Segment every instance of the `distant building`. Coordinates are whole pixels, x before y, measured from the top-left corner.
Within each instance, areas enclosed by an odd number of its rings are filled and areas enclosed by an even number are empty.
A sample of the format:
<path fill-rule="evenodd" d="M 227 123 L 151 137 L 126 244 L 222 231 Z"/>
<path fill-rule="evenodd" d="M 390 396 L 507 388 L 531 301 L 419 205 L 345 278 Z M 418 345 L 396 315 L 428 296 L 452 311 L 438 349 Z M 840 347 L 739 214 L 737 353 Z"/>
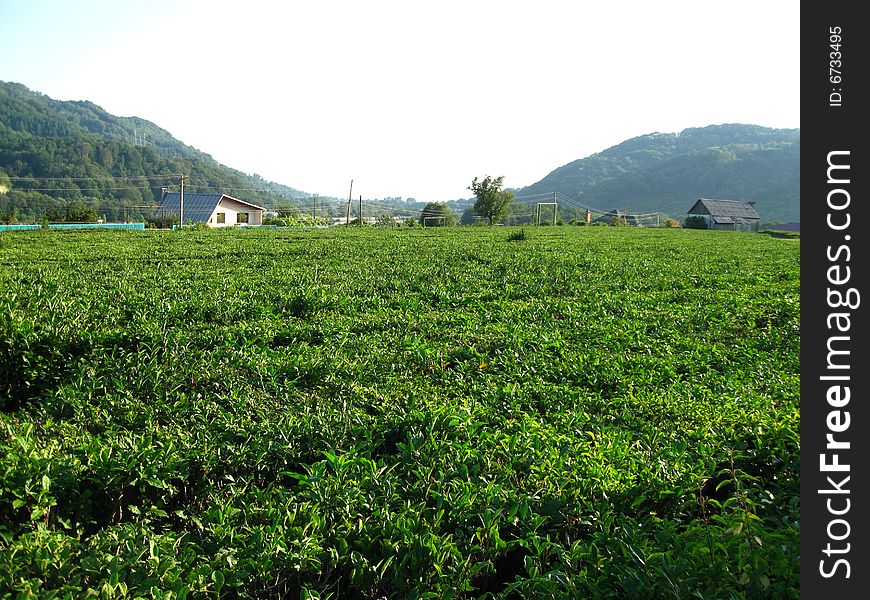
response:
<path fill-rule="evenodd" d="M 697 217 L 703 219 L 707 226 L 707 229 L 757 232 L 759 228 L 760 217 L 756 210 L 753 202 L 743 202 L 731 200 L 719 200 L 699 198 L 687 213 L 687 217 Z"/>
<path fill-rule="evenodd" d="M 183 224 L 188 225 L 199 223 L 205 223 L 211 227 L 225 227 L 253 225 L 261 225 L 265 208 L 224 194 L 216 193 L 184 193 Z M 181 212 L 181 198 L 179 192 L 168 192 L 163 195 L 161 203 L 156 216 L 161 217 L 179 216 Z"/>

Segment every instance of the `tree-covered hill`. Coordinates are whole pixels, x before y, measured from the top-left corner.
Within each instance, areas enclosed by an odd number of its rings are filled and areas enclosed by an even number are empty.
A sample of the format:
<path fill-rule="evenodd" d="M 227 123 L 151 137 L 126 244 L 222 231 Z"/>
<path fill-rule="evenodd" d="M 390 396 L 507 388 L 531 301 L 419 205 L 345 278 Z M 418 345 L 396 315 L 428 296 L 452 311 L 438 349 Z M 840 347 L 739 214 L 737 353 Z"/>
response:
<path fill-rule="evenodd" d="M 659 212 L 680 219 L 699 197 L 754 201 L 764 223 L 799 221 L 800 207 L 800 129 L 776 129 L 744 124 L 725 124 L 687 129 L 679 133 L 653 133 L 633 138 L 594 155 L 570 163 L 558 168 L 536 183 L 519 190 L 518 196 L 558 192 L 583 204 L 606 211 L 616 208 L 626 208 L 635 213 Z"/>
<path fill-rule="evenodd" d="M 113 220 L 142 218 L 159 199 L 161 187 L 178 188 L 180 173 L 186 175 L 185 190 L 223 192 L 269 207 L 287 207 L 311 195 L 220 164 L 209 155 L 178 140 L 157 125 L 137 117 L 117 117 L 88 101 L 57 101 L 17 83 L 0 82 L 0 220 L 36 221 L 75 204 Z M 633 138 L 596 154 L 559 167 L 537 183 L 515 191 L 518 197 L 557 193 L 575 202 L 560 214 L 572 218 L 581 215 L 577 209 L 587 206 L 604 211 L 620 208 L 635 213 L 656 213 L 680 219 L 699 196 L 754 201 L 764 224 L 799 221 L 800 191 L 800 129 L 770 129 L 757 125 L 725 124 L 685 130 L 679 133 L 654 133 Z"/>
<path fill-rule="evenodd" d="M 220 191 L 266 206 L 285 206 L 309 195 L 296 189 L 265 180 L 256 174 L 249 175 L 220 164 L 207 154 L 184 144 L 153 123 L 137 117 L 116 117 L 88 101 L 57 101 L 19 84 L 0 81 L 0 217 L 14 215 L 20 220 L 37 220 L 47 213 L 72 202 L 83 204 L 113 220 L 146 212 L 145 207 L 156 203 L 162 187 L 179 186 L 180 174 L 186 175 L 185 189 L 192 191 Z"/>

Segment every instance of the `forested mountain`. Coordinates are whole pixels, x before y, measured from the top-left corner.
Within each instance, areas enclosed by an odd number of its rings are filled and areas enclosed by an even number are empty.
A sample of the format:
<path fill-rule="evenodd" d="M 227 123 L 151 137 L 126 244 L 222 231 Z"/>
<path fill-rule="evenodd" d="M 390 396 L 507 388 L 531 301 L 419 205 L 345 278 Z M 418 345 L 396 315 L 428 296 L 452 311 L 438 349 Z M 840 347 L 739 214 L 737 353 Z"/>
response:
<path fill-rule="evenodd" d="M 309 194 L 266 180 L 257 175 L 248 175 L 220 164 L 207 154 L 184 144 L 153 123 L 136 117 L 116 117 L 88 101 L 57 101 L 19 84 L 0 81 L 0 218 L 15 213 L 19 220 L 38 220 L 45 214 L 71 203 L 81 204 L 112 220 L 144 214 L 159 200 L 161 187 L 179 187 L 179 174 L 185 174 L 185 190 L 225 192 L 265 206 L 285 206 Z"/>
<path fill-rule="evenodd" d="M 606 211 L 625 208 L 634 213 L 662 213 L 680 220 L 699 197 L 754 201 L 763 223 L 799 222 L 800 209 L 800 129 L 775 129 L 743 124 L 724 124 L 683 130 L 679 133 L 653 133 L 633 138 L 601 152 L 559 167 L 538 182 L 518 191 L 518 197 L 558 192 L 585 205 Z"/>
<path fill-rule="evenodd" d="M 142 219 L 158 201 L 162 187 L 178 189 L 180 173 L 185 174 L 185 190 L 223 192 L 269 207 L 288 207 L 311 195 L 298 190 L 243 173 L 218 163 L 211 156 L 184 144 L 153 123 L 137 117 L 115 117 L 89 101 L 57 101 L 19 84 L 0 81 L 0 220 L 36 221 L 76 204 L 111 220 Z M 587 206 L 604 211 L 623 208 L 633 213 L 658 213 L 681 220 L 698 197 L 754 201 L 764 224 L 800 221 L 800 129 L 770 129 L 756 125 L 728 124 L 687 129 L 679 133 L 653 133 L 636 137 L 598 153 L 557 168 L 539 182 L 516 191 L 519 201 L 513 212 L 530 219 L 530 205 L 523 204 L 523 197 L 557 193 L 575 202 L 559 210 L 566 220 L 580 215 L 579 207 Z"/>

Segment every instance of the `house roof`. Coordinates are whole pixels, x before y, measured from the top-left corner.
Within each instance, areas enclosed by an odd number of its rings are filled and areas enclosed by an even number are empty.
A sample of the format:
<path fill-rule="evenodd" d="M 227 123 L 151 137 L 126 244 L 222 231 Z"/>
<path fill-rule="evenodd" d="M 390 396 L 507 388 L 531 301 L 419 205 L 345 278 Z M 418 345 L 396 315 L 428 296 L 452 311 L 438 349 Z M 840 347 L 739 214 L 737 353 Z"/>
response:
<path fill-rule="evenodd" d="M 741 219 L 761 219 L 753 205 L 748 203 L 732 200 L 718 200 L 699 198 L 688 212 L 688 214 L 708 214 L 714 217 L 721 217 Z"/>
<path fill-rule="evenodd" d="M 256 210 L 265 210 L 265 208 L 224 194 L 216 193 L 184 193 L 184 219 L 185 223 L 207 222 L 221 200 L 226 199 L 248 206 Z M 180 214 L 180 192 L 167 192 L 163 197 L 160 210 L 170 214 Z"/>

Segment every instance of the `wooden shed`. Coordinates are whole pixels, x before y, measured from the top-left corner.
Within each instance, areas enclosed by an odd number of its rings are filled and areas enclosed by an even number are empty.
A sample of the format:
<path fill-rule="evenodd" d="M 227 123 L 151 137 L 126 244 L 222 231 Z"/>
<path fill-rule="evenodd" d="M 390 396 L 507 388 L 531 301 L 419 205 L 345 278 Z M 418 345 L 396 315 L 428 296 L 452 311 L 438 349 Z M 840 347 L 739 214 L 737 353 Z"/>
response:
<path fill-rule="evenodd" d="M 744 202 L 732 200 L 724 200 L 699 198 L 687 213 L 687 217 L 700 217 L 707 223 L 707 229 L 726 230 L 757 232 L 759 228 L 760 217 L 755 208 L 755 202 Z"/>

